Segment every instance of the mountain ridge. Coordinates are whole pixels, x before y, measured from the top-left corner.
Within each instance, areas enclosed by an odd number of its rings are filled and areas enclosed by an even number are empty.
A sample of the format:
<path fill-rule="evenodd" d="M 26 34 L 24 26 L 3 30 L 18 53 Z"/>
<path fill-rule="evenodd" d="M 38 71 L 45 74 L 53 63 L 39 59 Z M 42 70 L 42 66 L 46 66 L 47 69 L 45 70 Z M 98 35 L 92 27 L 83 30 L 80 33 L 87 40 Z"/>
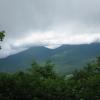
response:
<path fill-rule="evenodd" d="M 100 56 L 100 43 L 92 43 L 90 44 L 74 45 L 63 45 L 55 49 L 50 49 L 42 46 L 32 47 L 31 48 L 17 54 L 12 55 L 7 57 L 7 58 L 0 59 L 0 71 L 13 71 L 22 70 L 30 67 L 30 63 L 31 64 L 33 60 L 35 60 L 41 63 L 43 63 L 47 60 L 52 60 L 52 62 L 56 64 L 55 70 L 57 70 L 59 72 L 64 73 L 62 72 L 66 73 L 64 72 L 70 72 L 76 69 L 80 69 L 81 68 L 80 66 L 85 64 L 85 63 L 89 61 L 89 59 L 93 59 L 98 56 Z"/>

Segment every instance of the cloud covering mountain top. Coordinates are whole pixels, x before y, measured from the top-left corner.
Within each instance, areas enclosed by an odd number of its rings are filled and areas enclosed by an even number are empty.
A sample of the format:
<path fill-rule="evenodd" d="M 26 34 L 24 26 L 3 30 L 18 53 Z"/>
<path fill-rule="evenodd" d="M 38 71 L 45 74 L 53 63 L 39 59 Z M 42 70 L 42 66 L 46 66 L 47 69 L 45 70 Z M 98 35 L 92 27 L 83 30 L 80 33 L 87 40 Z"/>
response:
<path fill-rule="evenodd" d="M 60 46 L 58 45 L 67 44 L 78 44 L 89 43 L 100 40 L 100 13 L 100 0 L 0 0 L 0 30 L 5 30 L 7 34 L 2 46 L 2 50 L 0 52 L 0 56 L 1 58 L 21 51 L 35 45 L 42 45 L 50 48 L 54 48 Z"/>

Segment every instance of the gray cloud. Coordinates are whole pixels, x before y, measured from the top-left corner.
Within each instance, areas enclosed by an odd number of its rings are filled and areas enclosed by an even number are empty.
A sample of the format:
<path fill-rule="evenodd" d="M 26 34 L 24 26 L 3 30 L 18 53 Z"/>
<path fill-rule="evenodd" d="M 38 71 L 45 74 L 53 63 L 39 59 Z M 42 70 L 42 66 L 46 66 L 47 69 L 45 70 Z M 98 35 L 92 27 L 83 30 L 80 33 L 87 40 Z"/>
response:
<path fill-rule="evenodd" d="M 69 44 L 73 42 L 74 44 L 74 38 L 76 34 L 84 36 L 83 34 L 87 35 L 85 36 L 89 36 L 92 34 L 95 34 L 95 36 L 93 35 L 90 37 L 95 38 L 92 40 L 96 40 L 98 38 L 96 37 L 97 35 L 99 40 L 100 38 L 98 34 L 100 34 L 100 9 L 100 0 L 0 0 L 0 30 L 4 29 L 7 33 L 3 48 L 4 49 L 0 51 L 2 54 L 3 50 L 5 52 L 9 49 L 9 53 L 7 54 L 8 55 L 11 54 L 11 50 L 15 50 L 16 52 L 15 48 L 16 48 L 20 51 L 21 48 L 27 47 L 27 48 L 33 45 L 39 44 L 46 44 L 49 42 L 49 43 L 52 48 L 51 43 L 55 45 L 55 41 L 56 41 L 57 44 L 69 43 Z M 28 42 L 27 41 L 26 37 L 29 37 L 33 35 L 31 34 L 37 34 L 38 38 L 42 33 L 45 38 L 40 37 L 40 39 Z M 58 39 L 54 36 L 57 36 L 57 35 L 63 38 L 63 34 L 68 40 L 67 42 L 63 42 L 63 41 L 63 39 L 56 40 Z M 24 41 L 19 47 L 19 49 L 18 48 L 15 44 L 18 44 L 20 40 Z M 69 36 L 68 38 L 69 35 L 72 36 L 73 40 L 72 38 L 73 41 L 70 41 Z M 80 42 L 79 41 L 77 42 L 82 44 L 81 39 Z M 49 41 L 47 42 L 45 43 L 44 42 L 44 40 Z M 86 43 L 87 42 L 88 44 L 88 41 L 84 42 L 82 43 Z M 45 36 L 45 33 L 49 33 L 47 34 Z M 4 52 L 4 57 L 6 54 Z M 26 39 L 26 43 L 24 40 Z M 51 42 L 52 39 L 53 42 Z M 57 43 L 57 42 L 61 42 L 59 43 Z M 0 54 L 1 56 L 3 55 L 1 54 Z M 62 40 L 62 41 L 58 41 L 61 40 Z"/>

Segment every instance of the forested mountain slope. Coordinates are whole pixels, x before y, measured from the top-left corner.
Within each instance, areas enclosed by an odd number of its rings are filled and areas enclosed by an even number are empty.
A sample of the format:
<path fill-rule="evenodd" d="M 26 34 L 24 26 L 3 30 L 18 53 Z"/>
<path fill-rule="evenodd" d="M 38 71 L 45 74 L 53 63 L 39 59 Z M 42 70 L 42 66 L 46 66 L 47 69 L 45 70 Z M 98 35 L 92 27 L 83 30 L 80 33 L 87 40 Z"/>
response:
<path fill-rule="evenodd" d="M 31 47 L 31 48 L 27 50 L 14 55 L 12 55 L 6 58 L 2 59 L 0 59 L 0 71 L 14 71 L 27 68 L 30 67 L 30 63 L 31 64 L 33 60 L 36 60 L 41 63 L 45 62 L 46 60 L 50 60 L 58 66 L 54 68 L 59 72 L 63 72 L 62 73 L 66 72 L 70 72 L 76 69 L 77 68 L 82 68 L 80 67 L 84 65 L 84 64 L 90 60 L 96 58 L 94 57 L 100 56 L 100 43 L 93 43 L 91 44 L 74 45 L 62 45 L 61 47 L 54 49 L 49 49 L 45 47 L 40 46 L 36 47 Z"/>

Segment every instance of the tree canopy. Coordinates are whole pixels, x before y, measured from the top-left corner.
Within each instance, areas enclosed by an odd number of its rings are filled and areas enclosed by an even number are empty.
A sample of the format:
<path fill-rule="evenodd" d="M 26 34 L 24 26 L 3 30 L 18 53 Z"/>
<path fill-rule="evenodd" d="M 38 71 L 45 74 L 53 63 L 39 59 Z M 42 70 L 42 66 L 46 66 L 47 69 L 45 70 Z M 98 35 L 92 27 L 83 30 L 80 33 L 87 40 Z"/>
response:
<path fill-rule="evenodd" d="M 54 64 L 47 62 L 44 64 L 40 64 L 34 61 L 31 68 L 25 71 L 20 71 L 13 73 L 0 73 L 0 100 L 99 100 L 100 98 L 100 61 L 98 56 L 97 60 L 94 61 L 90 63 L 83 69 L 79 71 L 74 72 L 72 77 L 70 74 L 71 77 L 66 79 L 66 76 L 61 76 L 54 72 L 53 67 L 54 69 Z"/>

